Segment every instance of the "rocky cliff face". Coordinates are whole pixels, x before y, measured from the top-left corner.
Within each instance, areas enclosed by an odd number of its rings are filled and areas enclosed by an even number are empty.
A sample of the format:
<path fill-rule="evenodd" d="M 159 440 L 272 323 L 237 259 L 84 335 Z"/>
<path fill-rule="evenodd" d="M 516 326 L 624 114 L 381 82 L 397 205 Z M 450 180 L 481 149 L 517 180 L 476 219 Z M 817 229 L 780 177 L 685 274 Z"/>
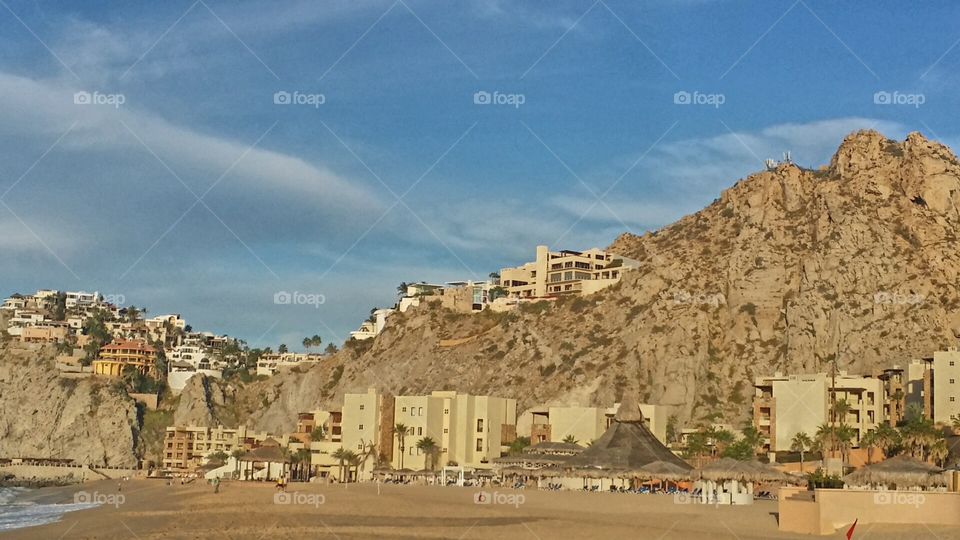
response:
<path fill-rule="evenodd" d="M 960 166 L 950 150 L 915 133 L 898 143 L 875 132 L 858 132 L 845 139 L 828 166 L 812 171 L 787 163 L 739 181 L 705 209 L 651 234 L 620 236 L 610 249 L 641 261 L 642 269 L 627 274 L 621 284 L 590 297 L 533 305 L 511 315 L 458 315 L 427 305 L 391 318 L 382 336 L 304 374 L 281 375 L 260 385 L 266 405 L 251 414 L 254 423 L 291 425 L 294 412 L 325 404 L 336 404 L 342 393 L 374 386 L 396 393 L 449 389 L 516 397 L 522 407 L 547 402 L 611 405 L 628 388 L 639 391 L 645 401 L 669 406 L 681 421 L 742 420 L 749 410 L 753 377 L 778 371 L 793 373 L 826 370 L 835 357 L 840 368 L 861 374 L 930 354 L 936 349 L 955 345 L 960 334 L 960 241 Z M 452 346 L 440 340 L 470 338 Z"/>
<path fill-rule="evenodd" d="M 199 377 L 191 380 L 174 412 L 174 424 L 238 424 L 278 433 L 292 431 L 298 412 L 341 405 L 344 392 L 361 392 L 370 386 L 398 395 L 444 389 L 517 398 L 521 409 L 544 403 L 612 405 L 628 390 L 638 393 L 643 401 L 668 406 L 681 422 L 740 421 L 749 413 L 753 377 L 778 371 L 792 373 L 827 370 L 833 360 L 849 372 L 868 373 L 957 344 L 960 333 L 960 165 L 948 148 L 915 134 L 898 143 L 873 132 L 860 132 L 846 138 L 829 164 L 816 171 L 785 164 L 740 180 L 708 207 L 658 231 L 641 236 L 622 235 L 610 249 L 641 261 L 641 269 L 627 273 L 620 284 L 591 296 L 530 304 L 511 314 L 457 314 L 430 302 L 390 318 L 384 332 L 374 340 L 351 344 L 326 363 L 239 387 Z M 133 403 L 87 381 L 73 385 L 58 381 L 53 371 L 0 351 L 0 455 L 57 455 L 104 460 L 112 464 L 132 461 L 136 429 Z"/>
<path fill-rule="evenodd" d="M 139 426 L 135 402 L 125 394 L 116 392 L 109 386 L 91 379 L 71 380 L 58 377 L 51 350 L 20 348 L 12 344 L 0 348 L 0 457 L 40 457 L 73 459 L 81 463 L 117 466 L 134 466 L 137 462 L 135 455 Z"/>

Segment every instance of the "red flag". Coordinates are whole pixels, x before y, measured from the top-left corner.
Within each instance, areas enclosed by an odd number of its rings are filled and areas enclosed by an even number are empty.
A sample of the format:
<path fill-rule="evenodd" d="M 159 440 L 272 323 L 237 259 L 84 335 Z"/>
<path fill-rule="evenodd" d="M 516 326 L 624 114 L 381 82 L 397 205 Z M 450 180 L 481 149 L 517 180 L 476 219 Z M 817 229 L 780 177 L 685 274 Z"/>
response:
<path fill-rule="evenodd" d="M 857 524 L 858 519 L 857 517 L 847 532 L 846 535 L 847 540 L 851 540 L 852 536 L 853 536 L 854 530 Z"/>

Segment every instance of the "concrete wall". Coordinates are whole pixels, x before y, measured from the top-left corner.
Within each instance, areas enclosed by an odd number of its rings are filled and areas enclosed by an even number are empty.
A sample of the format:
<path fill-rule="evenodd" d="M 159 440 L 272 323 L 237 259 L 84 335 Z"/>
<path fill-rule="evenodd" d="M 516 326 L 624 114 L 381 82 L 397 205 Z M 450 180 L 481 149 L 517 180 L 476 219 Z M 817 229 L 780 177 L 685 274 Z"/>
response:
<path fill-rule="evenodd" d="M 860 525 L 872 523 L 941 525 L 960 526 L 960 493 L 944 492 L 816 489 L 813 501 L 803 498 L 800 488 L 781 488 L 779 500 L 779 527 L 781 531 L 823 535 L 832 534 L 839 528 L 848 527 L 856 519 Z"/>

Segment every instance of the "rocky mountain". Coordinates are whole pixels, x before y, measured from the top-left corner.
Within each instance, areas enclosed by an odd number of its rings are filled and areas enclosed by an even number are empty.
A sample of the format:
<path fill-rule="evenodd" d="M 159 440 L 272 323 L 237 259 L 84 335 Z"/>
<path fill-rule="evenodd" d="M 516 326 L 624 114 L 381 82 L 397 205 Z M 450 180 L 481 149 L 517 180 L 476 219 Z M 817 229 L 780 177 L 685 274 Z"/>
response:
<path fill-rule="evenodd" d="M 341 405 L 344 392 L 361 392 L 371 386 L 396 395 L 444 389 L 517 398 L 520 408 L 549 403 L 610 406 L 629 390 L 646 402 L 668 406 L 681 423 L 744 420 L 750 409 L 753 377 L 775 372 L 796 373 L 827 370 L 834 359 L 840 369 L 864 374 L 956 345 L 960 336 L 960 165 L 950 150 L 915 133 L 899 143 L 867 130 L 847 136 L 828 165 L 812 171 L 788 162 L 738 181 L 707 208 L 645 236 L 621 235 L 609 249 L 641 261 L 640 269 L 625 273 L 621 283 L 591 296 L 530 303 L 511 313 L 457 314 L 429 301 L 389 319 L 384 332 L 374 340 L 349 343 L 328 361 L 310 368 L 299 368 L 244 385 L 197 377 L 168 408 L 171 423 L 246 425 L 276 433 L 293 430 L 297 412 Z M 59 381 L 48 359 L 8 349 L 0 352 L 0 455 L 58 455 L 127 465 L 141 442 L 134 403 L 98 381 Z M 150 445 L 155 447 L 164 427 L 158 421 L 149 430 Z"/>
<path fill-rule="evenodd" d="M 390 318 L 387 328 L 376 340 L 347 348 L 329 363 L 303 373 L 284 374 L 249 388 L 264 401 L 250 412 L 250 422 L 259 427 L 291 427 L 296 412 L 318 405 L 336 404 L 344 391 L 361 391 L 369 385 L 395 393 L 450 389 L 515 397 L 522 407 L 549 402 L 611 405 L 628 388 L 639 392 L 644 401 L 669 406 L 681 421 L 742 420 L 749 411 L 753 377 L 778 371 L 792 373 L 827 370 L 835 358 L 839 368 L 861 374 L 930 354 L 936 349 L 955 345 L 960 334 L 960 242 L 960 164 L 948 148 L 914 133 L 899 143 L 870 130 L 847 136 L 828 165 L 812 171 L 787 162 L 740 180 L 706 208 L 660 230 L 640 236 L 623 234 L 609 249 L 642 261 L 640 270 L 627 273 L 621 283 L 596 295 L 528 305 L 513 314 L 456 314 L 429 304 Z"/>
<path fill-rule="evenodd" d="M 0 348 L 0 457 L 37 457 L 73 459 L 80 463 L 116 466 L 135 466 L 140 422 L 134 400 L 101 381 L 90 379 L 65 379 L 59 377 L 53 361 L 53 351 L 48 349 L 21 348 L 14 342 Z"/>

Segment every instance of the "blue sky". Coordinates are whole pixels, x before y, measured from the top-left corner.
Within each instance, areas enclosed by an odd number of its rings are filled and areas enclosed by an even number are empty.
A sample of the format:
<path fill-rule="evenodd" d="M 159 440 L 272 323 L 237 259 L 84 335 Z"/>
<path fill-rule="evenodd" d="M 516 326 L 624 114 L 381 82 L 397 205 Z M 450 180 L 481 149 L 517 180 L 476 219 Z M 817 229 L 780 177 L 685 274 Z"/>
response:
<path fill-rule="evenodd" d="M 231 333 L 258 345 L 298 344 L 305 334 L 340 343 L 374 306 L 391 305 L 398 282 L 483 278 L 492 270 L 526 261 L 537 243 L 571 249 L 607 245 L 621 232 L 655 229 L 710 203 L 722 190 L 788 149 L 801 165 L 821 166 L 847 132 L 872 127 L 898 139 L 915 130 L 951 144 L 960 98 L 955 89 L 960 58 L 956 2 L 869 2 L 695 0 L 512 2 L 494 0 L 98 2 L 73 3 L 1 0 L 0 19 L 0 294 L 48 287 L 118 294 L 154 313 L 179 312 L 196 328 Z M 322 294 L 323 306 L 274 304 L 277 291 Z M 275 93 L 322 97 L 322 104 L 276 104 Z M 510 103 L 474 103 L 478 91 Z M 76 92 L 89 92 L 98 103 L 75 103 Z M 886 91 L 894 103 L 876 102 L 875 93 Z M 675 103 L 679 91 L 700 103 Z"/>

